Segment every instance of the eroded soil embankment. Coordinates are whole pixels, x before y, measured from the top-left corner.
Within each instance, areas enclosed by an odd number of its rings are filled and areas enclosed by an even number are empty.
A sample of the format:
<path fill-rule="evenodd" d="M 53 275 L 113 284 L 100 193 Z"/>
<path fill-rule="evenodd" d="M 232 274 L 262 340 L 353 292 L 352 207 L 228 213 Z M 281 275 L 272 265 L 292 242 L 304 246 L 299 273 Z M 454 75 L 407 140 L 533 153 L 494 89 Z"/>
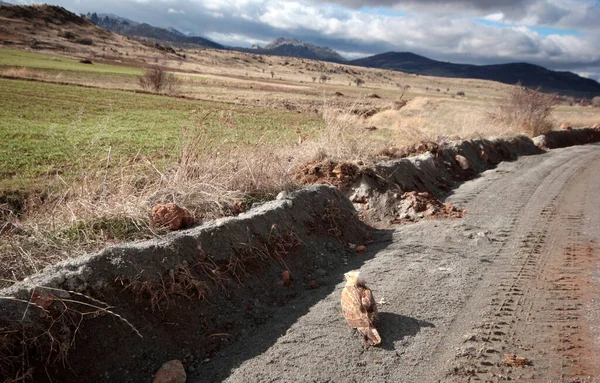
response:
<path fill-rule="evenodd" d="M 48 267 L 43 272 L 4 290 L 1 295 L 11 298 L 0 300 L 0 331 L 2 343 L 0 366 L 4 378 L 30 372 L 35 381 L 53 380 L 68 381 L 147 381 L 161 364 L 170 359 L 185 359 L 187 367 L 213 357 L 229 344 L 245 337 L 271 318 L 273 311 L 282 309 L 302 296 L 306 303 L 291 311 L 305 310 L 333 287 L 328 282 L 330 272 L 343 273 L 365 257 L 350 249 L 349 243 L 368 243 L 366 226 L 361 223 L 350 202 L 335 187 L 315 186 L 299 191 L 234 218 L 225 218 L 182 232 L 175 233 L 156 240 L 112 247 L 97 254 Z M 289 272 L 290 279 L 281 277 L 284 271 Z M 275 330 L 271 336 L 276 338 L 279 333 Z"/>

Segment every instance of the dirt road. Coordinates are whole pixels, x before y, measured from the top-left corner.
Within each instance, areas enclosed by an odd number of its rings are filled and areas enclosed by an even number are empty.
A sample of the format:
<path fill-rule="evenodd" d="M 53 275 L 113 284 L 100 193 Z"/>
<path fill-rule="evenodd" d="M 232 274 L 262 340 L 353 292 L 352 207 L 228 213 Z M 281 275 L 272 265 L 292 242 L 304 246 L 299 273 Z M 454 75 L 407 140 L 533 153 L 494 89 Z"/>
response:
<path fill-rule="evenodd" d="M 331 293 L 303 312 L 276 341 L 266 345 L 261 341 L 269 327 L 230 348 L 222 358 L 248 359 L 229 373 L 221 371 L 227 382 L 465 382 L 469 381 L 600 382 L 599 338 L 600 334 L 600 304 L 597 296 L 600 276 L 597 260 L 600 235 L 600 145 L 588 145 L 558 150 L 505 163 L 464 184 L 447 200 L 468 210 L 468 215 L 461 220 L 427 221 L 399 227 L 384 234 L 392 240 L 383 241 L 374 257 L 365 262 L 361 270 L 380 304 L 380 333 L 384 341 L 379 348 L 363 348 L 360 338 L 347 327 L 341 315 L 339 302 L 342 280 Z M 203 381 L 208 376 L 199 371 L 190 377 L 192 381 Z M 217 358 L 207 364 L 207 372 L 220 365 Z M 291 307 L 288 314 L 282 308 L 281 318 L 294 314 Z"/>

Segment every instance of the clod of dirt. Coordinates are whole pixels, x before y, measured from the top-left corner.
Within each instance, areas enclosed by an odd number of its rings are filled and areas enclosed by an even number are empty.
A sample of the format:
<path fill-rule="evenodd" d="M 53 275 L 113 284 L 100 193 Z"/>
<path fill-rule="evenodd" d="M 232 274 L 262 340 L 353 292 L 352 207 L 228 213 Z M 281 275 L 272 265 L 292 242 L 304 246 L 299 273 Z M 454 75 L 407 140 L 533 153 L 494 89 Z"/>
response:
<path fill-rule="evenodd" d="M 467 170 L 470 168 L 470 164 L 467 158 L 461 155 L 457 155 L 456 154 L 455 159 L 457 163 L 463 170 Z"/>
<path fill-rule="evenodd" d="M 520 357 L 514 354 L 504 354 L 503 364 L 508 367 L 521 367 L 521 368 L 532 365 L 532 362 L 528 359 L 524 357 Z"/>
<path fill-rule="evenodd" d="M 353 184 L 359 173 L 359 169 L 356 165 L 349 163 L 338 163 L 328 160 L 310 163 L 299 170 L 295 172 L 294 178 L 300 183 L 304 185 L 323 184 L 329 184 L 335 186 L 342 191 L 346 190 Z"/>
<path fill-rule="evenodd" d="M 382 98 L 378 95 L 374 93 L 370 94 L 366 97 L 371 98 L 379 99 Z"/>
<path fill-rule="evenodd" d="M 291 276 L 289 270 L 286 270 L 282 272 L 281 280 L 282 279 L 284 286 L 289 286 L 291 283 Z"/>
<path fill-rule="evenodd" d="M 368 131 L 373 131 L 379 129 L 375 126 L 370 126 L 363 128 Z"/>
<path fill-rule="evenodd" d="M 309 287 L 312 289 L 316 289 L 320 286 L 318 284 L 315 280 L 311 280 L 309 283 Z"/>
<path fill-rule="evenodd" d="M 46 310 L 53 304 L 54 300 L 54 296 L 45 289 L 35 288 L 33 292 L 31 302 L 37 306 L 42 308 Z"/>
<path fill-rule="evenodd" d="M 368 251 L 367 250 L 366 246 L 362 245 L 358 246 L 357 246 L 355 250 L 357 254 L 364 254 Z"/>
<path fill-rule="evenodd" d="M 337 92 L 337 90 L 334 94 L 334 96 L 339 97 L 341 97 L 345 95 L 340 92 Z"/>
<path fill-rule="evenodd" d="M 402 200 L 398 206 L 399 215 L 400 219 L 413 221 L 427 217 L 438 216 L 454 218 L 462 218 L 466 212 L 449 203 L 445 204 L 441 202 L 427 192 L 413 192 L 404 193 L 400 198 Z"/>
<path fill-rule="evenodd" d="M 180 360 L 173 360 L 172 361 L 166 362 L 158 371 L 155 375 L 152 382 L 155 383 L 185 383 L 187 378 L 186 372 Z"/>
<path fill-rule="evenodd" d="M 155 225 L 167 227 L 171 230 L 177 230 L 189 227 L 193 222 L 193 218 L 189 211 L 173 203 L 169 203 L 165 205 L 157 205 L 152 208 L 152 221 Z"/>

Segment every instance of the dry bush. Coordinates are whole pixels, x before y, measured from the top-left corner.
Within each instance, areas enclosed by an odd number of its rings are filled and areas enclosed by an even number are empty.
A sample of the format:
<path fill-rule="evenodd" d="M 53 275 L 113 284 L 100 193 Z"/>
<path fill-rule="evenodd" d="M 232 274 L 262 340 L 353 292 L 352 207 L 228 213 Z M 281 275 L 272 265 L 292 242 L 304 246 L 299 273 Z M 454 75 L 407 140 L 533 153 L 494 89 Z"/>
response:
<path fill-rule="evenodd" d="M 552 130 L 552 121 L 549 119 L 557 102 L 555 95 L 545 94 L 535 90 L 523 87 L 519 84 L 510 90 L 508 100 L 506 103 L 499 104 L 497 111 L 491 114 L 492 120 L 500 125 L 505 126 L 514 133 L 524 133 L 532 137 L 545 133 Z"/>
<path fill-rule="evenodd" d="M 373 150 L 372 143 L 364 137 L 365 133 L 362 124 L 361 117 L 354 112 L 361 100 L 357 100 L 349 110 L 343 111 L 325 103 L 322 109 L 322 115 L 325 123 L 325 127 L 318 137 L 304 145 L 304 149 L 309 157 L 321 157 L 316 159 L 321 159 L 328 158 L 337 161 L 358 161 L 368 157 L 368 153 Z"/>
<path fill-rule="evenodd" d="M 180 84 L 179 80 L 172 74 L 167 72 L 159 65 L 153 65 L 151 68 L 147 69 L 145 73 L 137 78 L 142 89 L 157 92 L 155 93 L 165 92 L 169 94 L 176 93 L 178 91 Z"/>

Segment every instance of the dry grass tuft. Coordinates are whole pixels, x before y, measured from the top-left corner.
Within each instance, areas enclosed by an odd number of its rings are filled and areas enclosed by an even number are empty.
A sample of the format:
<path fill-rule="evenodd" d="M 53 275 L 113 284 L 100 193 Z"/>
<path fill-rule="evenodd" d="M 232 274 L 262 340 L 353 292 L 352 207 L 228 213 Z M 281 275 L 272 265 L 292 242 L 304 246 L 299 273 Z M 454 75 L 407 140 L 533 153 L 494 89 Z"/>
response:
<path fill-rule="evenodd" d="M 42 72 L 35 71 L 31 69 L 24 67 L 13 67 L 15 68 L 10 68 L 3 71 L 2 75 L 10 77 L 26 78 L 31 79 L 48 79 L 49 77 L 48 75 Z"/>

